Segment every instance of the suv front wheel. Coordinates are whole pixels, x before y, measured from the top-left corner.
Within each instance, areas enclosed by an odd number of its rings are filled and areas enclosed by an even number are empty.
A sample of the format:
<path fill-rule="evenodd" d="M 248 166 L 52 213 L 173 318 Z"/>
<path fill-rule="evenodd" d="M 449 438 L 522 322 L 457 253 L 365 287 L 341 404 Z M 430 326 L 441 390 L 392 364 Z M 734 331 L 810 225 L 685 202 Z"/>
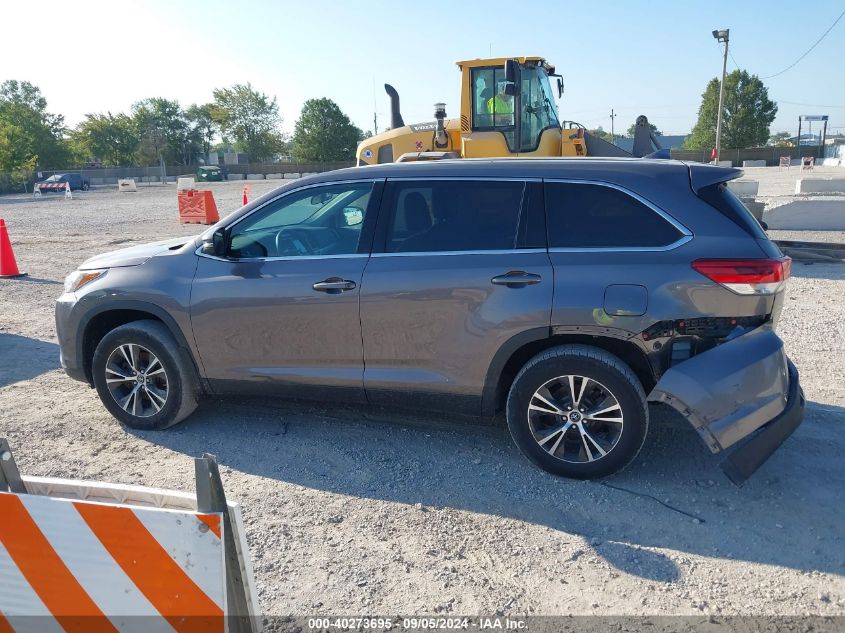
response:
<path fill-rule="evenodd" d="M 192 413 L 198 404 L 195 371 L 178 353 L 178 345 L 171 333 L 160 321 L 142 320 L 119 326 L 104 336 L 95 349 L 92 365 L 94 383 L 100 399 L 113 416 L 129 427 L 142 430 L 158 430 L 174 425 Z"/>
<path fill-rule="evenodd" d="M 631 369 L 617 357 L 601 349 L 583 345 L 565 345 L 547 350 L 534 357 L 523 367 L 512 384 L 507 401 L 507 423 L 514 442 L 531 461 L 546 471 L 567 477 L 582 479 L 598 478 L 620 471 L 636 457 L 644 443 L 648 427 L 648 408 L 643 387 Z"/>

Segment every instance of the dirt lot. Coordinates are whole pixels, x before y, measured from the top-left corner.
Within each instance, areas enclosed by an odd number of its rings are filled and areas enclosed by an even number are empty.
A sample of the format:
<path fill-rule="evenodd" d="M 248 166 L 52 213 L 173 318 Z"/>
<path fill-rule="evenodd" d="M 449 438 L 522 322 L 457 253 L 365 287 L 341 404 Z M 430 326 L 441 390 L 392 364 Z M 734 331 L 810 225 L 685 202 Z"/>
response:
<path fill-rule="evenodd" d="M 6 219 L 24 280 L 0 280 L 0 436 L 9 437 L 24 473 L 193 489 L 193 457 L 207 451 L 218 455 L 228 493 L 243 505 L 262 607 L 267 614 L 672 614 L 845 615 L 845 264 L 796 264 L 779 330 L 802 375 L 808 405 L 806 422 L 741 490 L 730 484 L 688 424 L 665 408 L 652 407 L 653 428 L 642 455 L 630 469 L 600 484 L 556 479 L 532 467 L 513 447 L 505 429 L 468 420 L 419 419 L 388 411 L 260 402 L 205 402 L 190 420 L 164 433 L 123 430 L 105 411 L 93 390 L 64 376 L 59 368 L 52 309 L 64 276 L 90 255 L 164 237 L 197 233 L 197 228 L 177 224 L 174 186 L 147 186 L 134 194 L 98 190 L 63 198 L 0 197 L 0 217 Z M 242 184 L 210 184 L 223 213 L 237 208 Z M 815 233 L 808 238 L 845 241 L 845 234 Z M 253 182 L 253 195 L 274 187 L 274 182 Z"/>

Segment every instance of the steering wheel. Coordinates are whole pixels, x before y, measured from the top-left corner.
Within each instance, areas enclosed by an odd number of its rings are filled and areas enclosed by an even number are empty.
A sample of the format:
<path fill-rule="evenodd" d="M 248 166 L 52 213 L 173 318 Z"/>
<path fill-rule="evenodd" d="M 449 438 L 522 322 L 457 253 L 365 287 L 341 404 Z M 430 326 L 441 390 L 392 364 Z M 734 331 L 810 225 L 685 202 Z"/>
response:
<path fill-rule="evenodd" d="M 277 254 L 281 257 L 283 253 L 293 255 L 312 255 L 311 246 L 304 237 L 298 237 L 292 233 L 295 231 L 286 227 L 279 230 L 275 237 L 275 245 Z"/>

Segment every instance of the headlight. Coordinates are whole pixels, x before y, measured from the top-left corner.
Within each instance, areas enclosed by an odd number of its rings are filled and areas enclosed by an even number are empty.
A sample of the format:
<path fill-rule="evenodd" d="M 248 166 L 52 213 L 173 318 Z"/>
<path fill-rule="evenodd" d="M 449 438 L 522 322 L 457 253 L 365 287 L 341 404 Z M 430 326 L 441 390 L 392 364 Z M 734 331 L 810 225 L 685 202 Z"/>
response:
<path fill-rule="evenodd" d="M 64 284 L 64 292 L 74 292 L 90 282 L 102 276 L 107 271 L 103 269 L 104 270 L 76 270 L 66 277 Z"/>

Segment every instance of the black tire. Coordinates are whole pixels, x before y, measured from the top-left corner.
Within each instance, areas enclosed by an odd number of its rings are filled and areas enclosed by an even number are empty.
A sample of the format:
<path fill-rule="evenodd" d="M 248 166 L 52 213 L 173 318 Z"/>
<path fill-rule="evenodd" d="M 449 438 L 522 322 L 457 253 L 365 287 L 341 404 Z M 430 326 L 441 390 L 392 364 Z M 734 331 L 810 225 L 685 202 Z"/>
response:
<path fill-rule="evenodd" d="M 158 430 L 167 428 L 183 420 L 196 409 L 199 390 L 196 372 L 190 361 L 184 359 L 172 334 L 161 322 L 153 320 L 141 320 L 122 325 L 107 333 L 96 347 L 92 361 L 92 368 L 94 383 L 99 396 L 105 407 L 114 417 L 127 426 L 142 430 Z M 142 370 L 145 359 L 150 369 L 150 359 L 155 357 L 165 372 L 154 379 L 165 381 L 166 389 L 154 388 L 152 374 L 148 377 L 144 374 L 144 378 L 150 380 L 150 390 L 146 391 L 146 382 L 140 385 L 136 379 L 128 380 L 115 379 L 122 371 L 125 376 L 133 376 L 132 365 L 125 361 L 121 367 L 114 365 L 115 361 L 121 362 L 119 354 L 121 346 L 133 346 L 138 356 L 138 364 Z M 136 396 L 139 406 L 130 407 L 138 415 L 120 405 L 117 398 L 136 386 L 145 390 L 146 395 Z M 165 393 L 163 402 L 153 395 Z M 107 376 L 115 381 L 116 385 L 107 383 Z M 111 389 L 124 390 L 113 396 Z M 109 367 L 118 371 L 106 370 L 111 358 Z"/>
<path fill-rule="evenodd" d="M 89 183 L 83 183 L 81 188 L 83 192 L 84 191 L 88 191 L 90 188 L 90 187 Z"/>
<path fill-rule="evenodd" d="M 528 361 L 516 377 L 509 391 L 506 413 L 508 427 L 514 441 L 523 454 L 536 465 L 553 474 L 579 479 L 600 478 L 622 470 L 634 460 L 645 442 L 649 420 L 646 396 L 641 383 L 630 368 L 617 357 L 601 349 L 583 345 L 565 345 L 546 350 Z M 592 393 L 593 403 L 611 393 L 609 403 L 618 405 L 621 414 L 605 413 L 595 418 L 619 415 L 625 421 L 617 428 L 615 424 L 580 419 L 590 438 L 600 439 L 607 454 L 601 455 L 595 443 L 584 439 L 580 425 L 568 425 L 572 398 L 555 399 L 553 404 L 559 405 L 562 415 L 537 411 L 536 407 L 547 408 L 535 397 L 535 392 L 548 384 L 560 389 L 559 384 L 568 384 L 568 378 L 556 384 L 554 378 L 573 376 L 589 378 L 585 382 L 590 393 L 582 396 L 584 404 Z M 573 461 L 576 449 L 587 461 Z M 554 436 L 553 431 L 564 427 L 568 429 Z M 576 391 L 583 391 L 576 377 Z M 574 391 L 570 389 L 557 392 L 565 395 Z M 545 441 L 545 447 L 555 451 L 554 455 L 540 444 Z M 534 405 L 533 412 L 529 413 L 529 403 Z M 615 443 L 605 442 L 610 437 Z M 578 445 L 582 441 L 586 449 Z M 591 432 L 590 424 L 596 425 Z"/>

